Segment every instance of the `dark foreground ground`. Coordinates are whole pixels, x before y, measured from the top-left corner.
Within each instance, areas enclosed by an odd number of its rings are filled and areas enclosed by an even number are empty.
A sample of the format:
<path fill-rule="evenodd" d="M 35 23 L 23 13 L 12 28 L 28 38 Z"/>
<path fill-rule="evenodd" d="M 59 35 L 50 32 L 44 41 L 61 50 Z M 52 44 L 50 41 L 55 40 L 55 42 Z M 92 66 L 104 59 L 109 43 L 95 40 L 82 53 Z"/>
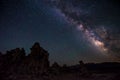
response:
<path fill-rule="evenodd" d="M 68 73 L 66 74 L 55 75 L 43 76 L 29 75 L 19 75 L 21 74 L 17 75 L 13 75 L 2 78 L 0 80 L 120 80 L 120 74 L 115 73 L 117 74 L 110 73 L 104 74 L 93 74 L 90 76 L 81 76 L 77 73 Z"/>
<path fill-rule="evenodd" d="M 25 73 L 19 73 L 21 72 L 16 73 L 16 71 L 12 72 L 5 72 L 4 74 L 0 74 L 0 80 L 120 80 L 120 68 L 119 70 L 120 66 L 119 68 L 118 63 L 104 63 L 99 64 L 84 64 L 84 66 L 86 66 L 83 70 L 83 71 L 81 70 L 80 65 L 71 66 L 67 67 L 61 67 L 57 65 L 55 69 L 55 65 L 53 69 L 53 67 L 50 67 L 50 70 L 47 72 L 43 74 L 38 73 L 33 71 L 32 72 L 28 72 L 28 73 L 23 71 L 21 71 Z M 111 66 L 109 65 L 114 64 Z"/>

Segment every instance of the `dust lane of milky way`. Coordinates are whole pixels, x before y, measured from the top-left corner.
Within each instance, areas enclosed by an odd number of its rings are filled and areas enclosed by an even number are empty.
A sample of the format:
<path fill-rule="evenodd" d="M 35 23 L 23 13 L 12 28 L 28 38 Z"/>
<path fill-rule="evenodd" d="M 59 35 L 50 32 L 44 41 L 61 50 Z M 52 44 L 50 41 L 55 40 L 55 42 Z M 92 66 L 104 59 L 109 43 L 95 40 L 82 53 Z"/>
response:
<path fill-rule="evenodd" d="M 113 23 L 112 20 L 111 21 L 109 20 L 104 20 L 104 17 L 106 17 L 105 13 L 104 13 L 107 7 L 108 9 L 112 7 L 113 7 L 112 9 L 113 11 L 115 7 L 114 7 L 115 5 L 111 2 L 107 0 L 97 1 L 92 1 L 94 0 L 90 1 L 86 0 L 84 1 L 74 0 L 76 1 L 72 0 L 67 1 L 59 0 L 51 0 L 53 6 L 55 6 L 55 8 L 59 10 L 69 22 L 77 26 L 76 29 L 77 29 L 83 32 L 86 37 L 86 39 L 92 43 L 92 45 L 93 45 L 105 55 L 111 58 L 111 59 L 119 61 L 120 59 L 120 45 L 117 44 L 120 44 L 120 33 L 119 29 L 120 30 L 117 26 L 116 28 L 118 28 L 118 33 L 116 33 L 116 35 L 114 35 L 114 33 L 111 32 L 115 32 L 117 31 L 113 30 L 112 29 L 115 29 L 112 27 L 108 27 L 110 26 L 108 24 L 107 27 L 105 23 L 100 24 L 97 20 L 101 19 L 102 21 L 100 22 L 106 22 L 107 24 L 107 21 L 111 23 L 112 22 L 111 26 L 112 24 L 117 24 L 115 23 Z M 97 11 L 101 13 L 103 17 L 103 18 L 98 17 L 101 16 Z M 109 17 L 113 16 L 111 12 L 111 15 Z M 110 31 L 109 28 L 111 29 L 113 31 Z M 101 7 L 104 5 L 106 7 Z M 108 13 L 106 12 L 106 14 L 110 14 Z M 118 13 L 117 10 L 116 13 Z M 94 21 L 95 19 L 96 21 Z M 117 37 L 115 36 L 117 35 Z"/>

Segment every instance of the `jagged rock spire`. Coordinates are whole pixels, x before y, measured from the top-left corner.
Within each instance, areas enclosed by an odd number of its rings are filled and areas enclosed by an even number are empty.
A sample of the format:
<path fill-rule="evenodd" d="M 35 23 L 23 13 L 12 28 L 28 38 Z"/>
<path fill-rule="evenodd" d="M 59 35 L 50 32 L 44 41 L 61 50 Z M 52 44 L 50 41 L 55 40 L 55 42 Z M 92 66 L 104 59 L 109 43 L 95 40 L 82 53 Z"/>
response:
<path fill-rule="evenodd" d="M 49 56 L 48 52 L 44 49 L 42 48 L 38 42 L 34 42 L 36 43 L 31 47 L 33 48 L 30 48 L 31 52 L 30 55 L 35 56 L 40 56 L 44 55 Z"/>
<path fill-rule="evenodd" d="M 48 59 L 49 55 L 47 51 L 42 48 L 38 42 L 36 42 L 32 47 L 31 49 L 30 47 L 31 51 L 29 55 L 28 55 L 26 60 L 28 68 L 27 67 L 28 71 L 31 70 L 33 71 L 31 72 L 37 72 L 41 74 L 44 72 L 46 72 L 49 66 L 49 60 Z"/>
<path fill-rule="evenodd" d="M 32 46 L 31 51 L 35 50 L 39 50 L 40 48 L 40 44 L 37 42 Z"/>

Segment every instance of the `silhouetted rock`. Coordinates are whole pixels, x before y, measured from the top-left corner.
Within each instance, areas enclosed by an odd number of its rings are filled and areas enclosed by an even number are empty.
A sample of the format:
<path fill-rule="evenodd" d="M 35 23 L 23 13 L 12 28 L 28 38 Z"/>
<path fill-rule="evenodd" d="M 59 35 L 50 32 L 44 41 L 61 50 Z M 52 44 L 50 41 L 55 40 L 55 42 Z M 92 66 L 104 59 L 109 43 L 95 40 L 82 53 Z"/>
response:
<path fill-rule="evenodd" d="M 80 67 L 80 75 L 84 77 L 90 76 L 89 75 L 89 73 L 84 63 L 82 62 L 84 61 L 79 61 Z"/>
<path fill-rule="evenodd" d="M 60 67 L 58 63 L 56 62 L 54 62 L 51 67 L 52 72 L 54 75 L 58 75 L 60 72 Z"/>
<path fill-rule="evenodd" d="M 69 71 L 69 69 L 67 65 L 65 64 L 63 64 L 61 71 L 62 69 L 62 73 L 68 73 Z"/>
<path fill-rule="evenodd" d="M 40 47 L 39 43 L 36 43 L 32 46 L 31 51 L 31 52 L 26 58 L 23 65 L 27 73 L 34 74 L 39 74 L 37 75 L 44 73 L 45 71 L 46 73 L 49 67 L 49 62 L 48 58 L 49 56 L 48 52 L 41 47 Z"/>
<path fill-rule="evenodd" d="M 47 73 L 49 66 L 49 62 L 48 58 L 49 56 L 48 52 L 41 47 L 40 47 L 39 43 L 36 43 L 32 46 L 30 54 L 27 56 L 25 56 L 25 51 L 22 47 L 22 49 L 18 48 L 5 52 L 7 53 L 3 55 L 4 54 L 0 53 L 0 80 L 3 80 L 1 79 L 6 80 L 4 79 L 8 80 L 10 79 L 12 80 L 19 79 L 21 77 L 25 77 L 23 78 L 28 79 L 29 75 L 32 77 L 32 76 L 36 77 L 40 77 L 43 74 L 47 74 Z"/>

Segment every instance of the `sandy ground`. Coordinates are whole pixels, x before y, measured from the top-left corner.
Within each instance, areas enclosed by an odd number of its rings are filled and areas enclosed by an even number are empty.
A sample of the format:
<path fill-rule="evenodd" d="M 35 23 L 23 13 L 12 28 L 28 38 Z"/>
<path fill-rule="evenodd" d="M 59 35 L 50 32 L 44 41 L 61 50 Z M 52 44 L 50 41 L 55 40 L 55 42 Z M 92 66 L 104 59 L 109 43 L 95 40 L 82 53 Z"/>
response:
<path fill-rule="evenodd" d="M 63 75 L 54 76 L 52 79 L 53 80 L 120 80 L 116 78 L 117 74 L 92 74 L 92 75 L 88 77 L 89 76 L 81 76 L 78 74 L 65 74 Z"/>

